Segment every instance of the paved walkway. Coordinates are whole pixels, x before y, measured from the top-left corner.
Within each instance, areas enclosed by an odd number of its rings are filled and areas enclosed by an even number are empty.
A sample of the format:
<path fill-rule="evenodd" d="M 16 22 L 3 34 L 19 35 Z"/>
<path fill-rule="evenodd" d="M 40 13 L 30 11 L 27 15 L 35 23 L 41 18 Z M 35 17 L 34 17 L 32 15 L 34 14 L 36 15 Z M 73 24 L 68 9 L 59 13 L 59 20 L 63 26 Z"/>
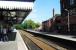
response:
<path fill-rule="evenodd" d="M 4 42 L 0 41 L 0 50 L 28 50 L 28 49 L 23 40 L 20 34 L 16 29 L 15 31 L 17 32 L 16 36 L 16 40 L 14 41 L 10 41 Z"/>

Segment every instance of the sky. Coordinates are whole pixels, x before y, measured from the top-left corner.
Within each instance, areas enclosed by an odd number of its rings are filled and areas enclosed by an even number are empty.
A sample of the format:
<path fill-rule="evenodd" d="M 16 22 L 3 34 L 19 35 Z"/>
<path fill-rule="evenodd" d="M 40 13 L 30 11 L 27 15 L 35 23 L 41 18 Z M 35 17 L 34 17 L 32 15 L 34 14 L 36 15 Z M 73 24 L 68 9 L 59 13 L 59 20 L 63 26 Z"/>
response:
<path fill-rule="evenodd" d="M 44 21 L 49 19 L 50 17 L 51 19 L 53 15 L 52 14 L 53 7 L 55 10 L 55 14 L 60 14 L 60 0 L 36 0 L 34 3 L 34 7 L 32 11 L 27 17 L 25 20 L 31 19 L 32 20 L 36 22 L 40 22 L 40 23 Z"/>

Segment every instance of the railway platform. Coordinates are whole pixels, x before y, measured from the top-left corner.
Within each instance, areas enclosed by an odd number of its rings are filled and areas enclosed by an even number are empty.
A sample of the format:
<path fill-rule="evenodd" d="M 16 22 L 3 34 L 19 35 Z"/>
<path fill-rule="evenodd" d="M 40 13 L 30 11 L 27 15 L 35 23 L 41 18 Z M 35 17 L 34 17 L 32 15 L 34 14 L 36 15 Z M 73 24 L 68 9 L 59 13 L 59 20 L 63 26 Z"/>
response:
<path fill-rule="evenodd" d="M 53 33 L 49 32 L 50 33 L 46 32 L 40 32 L 31 30 L 27 30 L 25 31 L 31 32 L 35 34 L 39 34 L 52 37 L 63 39 L 72 41 L 76 42 L 76 37 L 75 39 L 76 36 L 72 35 L 66 35 Z"/>
<path fill-rule="evenodd" d="M 19 32 L 15 29 L 16 30 L 13 30 L 17 32 L 15 41 L 7 41 L 5 42 L 1 41 L 0 44 L 0 50 L 28 50 L 28 49 L 21 36 Z"/>

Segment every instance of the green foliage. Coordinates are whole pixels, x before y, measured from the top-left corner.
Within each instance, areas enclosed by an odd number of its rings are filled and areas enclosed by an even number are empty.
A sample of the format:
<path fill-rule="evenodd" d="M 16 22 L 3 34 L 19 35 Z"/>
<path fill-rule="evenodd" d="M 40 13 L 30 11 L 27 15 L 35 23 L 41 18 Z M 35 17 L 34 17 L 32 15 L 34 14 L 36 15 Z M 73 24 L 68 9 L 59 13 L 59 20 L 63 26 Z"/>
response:
<path fill-rule="evenodd" d="M 24 29 L 22 25 L 20 24 L 18 24 L 14 26 L 16 29 Z"/>
<path fill-rule="evenodd" d="M 24 29 L 34 29 L 39 27 L 40 26 L 39 23 L 35 23 L 34 21 L 30 20 L 26 20 L 23 24 Z"/>
<path fill-rule="evenodd" d="M 35 21 L 30 20 L 26 20 L 23 24 L 19 24 L 15 25 L 15 28 L 18 29 L 34 29 L 39 27 L 41 25 L 38 23 L 33 22 Z"/>

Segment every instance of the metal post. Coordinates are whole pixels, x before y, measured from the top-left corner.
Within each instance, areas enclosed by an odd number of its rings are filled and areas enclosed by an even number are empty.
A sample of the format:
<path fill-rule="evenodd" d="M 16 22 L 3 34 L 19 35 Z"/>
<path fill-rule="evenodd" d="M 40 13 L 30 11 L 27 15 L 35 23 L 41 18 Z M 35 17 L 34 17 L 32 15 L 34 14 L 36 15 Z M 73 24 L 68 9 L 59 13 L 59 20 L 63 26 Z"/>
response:
<path fill-rule="evenodd" d="M 65 9 L 68 13 L 68 18 L 67 16 L 68 20 L 68 23 L 67 21 L 68 27 L 68 32 L 70 32 L 70 18 L 69 14 L 70 16 L 69 12 L 70 14 L 69 10 Z"/>
<path fill-rule="evenodd" d="M 70 32 L 70 19 L 69 21 L 70 18 L 69 13 L 69 9 L 68 11 L 68 32 Z"/>

